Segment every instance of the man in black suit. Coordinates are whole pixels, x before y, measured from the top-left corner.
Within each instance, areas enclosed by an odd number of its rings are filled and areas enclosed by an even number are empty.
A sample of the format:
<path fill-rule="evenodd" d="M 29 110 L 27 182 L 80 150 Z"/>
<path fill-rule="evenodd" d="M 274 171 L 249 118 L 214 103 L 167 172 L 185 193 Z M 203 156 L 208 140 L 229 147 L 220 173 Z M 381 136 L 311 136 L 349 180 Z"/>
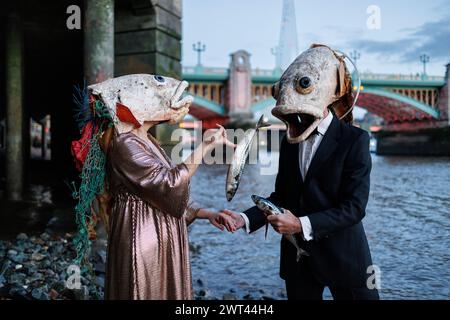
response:
<path fill-rule="evenodd" d="M 222 214 L 232 215 L 237 228 L 245 228 L 250 233 L 257 230 L 269 222 L 278 233 L 285 234 L 294 234 L 297 244 L 309 254 L 296 261 L 296 248 L 283 237 L 281 243 L 280 276 L 285 280 L 288 299 L 321 299 L 325 287 L 329 287 L 334 298 L 348 300 L 379 299 L 375 283 L 371 280 L 373 276 L 371 255 L 362 222 L 369 194 L 371 163 L 368 133 L 339 119 L 331 105 L 326 103 L 323 108 L 321 117 L 310 117 L 316 111 L 305 108 L 298 112 L 298 121 L 291 116 L 293 108 L 285 107 L 297 101 L 291 95 L 299 94 L 304 101 L 309 88 L 314 81 L 310 75 L 312 63 L 307 59 L 316 58 L 318 51 L 327 59 L 333 59 L 328 53 L 329 47 L 308 49 L 306 58 L 301 55 L 296 61 L 300 67 L 287 70 L 279 82 L 275 86 L 273 94 L 278 106 L 271 112 L 287 123 L 287 136 L 283 138 L 281 145 L 278 172 L 275 185 L 275 190 L 268 199 L 285 210 L 285 215 L 267 215 L 255 206 L 241 213 L 223 210 Z M 302 106 L 309 102 L 300 101 Z M 321 69 L 323 79 L 325 70 Z M 308 81 L 302 78 L 311 77 Z M 309 64 L 305 72 L 305 64 Z"/>

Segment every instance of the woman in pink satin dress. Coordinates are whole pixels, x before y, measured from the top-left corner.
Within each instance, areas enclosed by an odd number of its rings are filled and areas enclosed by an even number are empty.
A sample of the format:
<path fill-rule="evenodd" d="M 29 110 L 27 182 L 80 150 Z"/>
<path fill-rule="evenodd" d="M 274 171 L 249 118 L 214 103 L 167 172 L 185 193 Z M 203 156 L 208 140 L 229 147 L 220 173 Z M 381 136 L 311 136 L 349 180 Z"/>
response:
<path fill-rule="evenodd" d="M 233 145 L 227 140 L 225 131 L 222 127 L 213 135 L 212 139 L 196 149 L 184 163 L 174 165 L 153 137 L 146 133 L 156 122 L 145 122 L 143 126 L 126 133 L 118 134 L 113 138 L 108 151 L 108 179 L 111 196 L 110 209 L 110 227 L 105 286 L 105 299 L 193 299 L 189 252 L 187 226 L 197 218 L 209 219 L 212 224 L 221 229 L 235 230 L 233 222 L 208 210 L 199 208 L 190 202 L 189 183 L 198 166 L 199 160 L 217 144 Z"/>

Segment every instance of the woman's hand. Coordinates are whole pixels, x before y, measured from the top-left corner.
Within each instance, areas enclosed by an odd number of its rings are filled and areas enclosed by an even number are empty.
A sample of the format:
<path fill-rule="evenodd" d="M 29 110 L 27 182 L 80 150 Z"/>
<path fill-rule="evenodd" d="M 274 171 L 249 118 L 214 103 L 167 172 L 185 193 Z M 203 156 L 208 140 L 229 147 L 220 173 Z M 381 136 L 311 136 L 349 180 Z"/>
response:
<path fill-rule="evenodd" d="M 215 147 L 218 145 L 226 145 L 234 148 L 237 146 L 229 141 L 228 141 L 225 129 L 222 126 L 218 125 L 219 129 L 207 137 L 200 146 L 198 146 L 184 162 L 188 169 L 190 179 L 194 174 L 198 167 L 202 162 L 203 158 Z"/>
<path fill-rule="evenodd" d="M 237 230 L 234 221 L 232 217 L 221 213 L 219 212 L 215 212 L 211 210 L 205 209 L 203 209 L 203 208 L 199 210 L 197 214 L 197 218 L 204 219 L 208 219 L 211 224 L 219 229 L 223 231 L 226 228 L 228 232 L 233 232 Z"/>
<path fill-rule="evenodd" d="M 228 140 L 226 131 L 224 127 L 220 125 L 216 124 L 219 129 L 215 132 L 207 136 L 205 136 L 205 139 L 203 143 L 206 148 L 213 148 L 218 145 L 225 145 L 234 148 L 237 146 L 233 143 Z"/>

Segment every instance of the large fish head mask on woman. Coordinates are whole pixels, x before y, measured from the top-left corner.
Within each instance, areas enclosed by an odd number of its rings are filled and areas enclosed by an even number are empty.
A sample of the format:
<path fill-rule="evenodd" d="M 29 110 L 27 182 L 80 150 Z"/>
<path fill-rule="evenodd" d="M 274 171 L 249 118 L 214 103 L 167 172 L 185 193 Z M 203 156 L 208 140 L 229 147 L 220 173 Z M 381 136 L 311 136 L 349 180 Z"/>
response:
<path fill-rule="evenodd" d="M 189 96 L 183 96 L 184 91 L 188 86 L 188 82 L 178 80 L 168 77 L 146 74 L 133 74 L 110 79 L 105 81 L 88 87 L 90 94 L 103 101 L 111 115 L 118 133 L 128 132 L 140 126 L 146 121 L 164 122 L 175 123 L 181 121 L 188 112 L 190 106 L 193 101 L 193 97 Z"/>
<path fill-rule="evenodd" d="M 314 45 L 299 55 L 283 74 L 278 82 L 273 86 L 272 95 L 277 100 L 275 108 L 272 110 L 272 114 L 284 122 L 287 127 L 287 139 L 289 143 L 298 143 L 305 140 L 317 127 L 326 114 L 325 109 L 332 107 L 339 118 L 348 116 L 353 101 L 351 79 L 345 63 L 344 58 L 328 47 L 323 45 Z"/>

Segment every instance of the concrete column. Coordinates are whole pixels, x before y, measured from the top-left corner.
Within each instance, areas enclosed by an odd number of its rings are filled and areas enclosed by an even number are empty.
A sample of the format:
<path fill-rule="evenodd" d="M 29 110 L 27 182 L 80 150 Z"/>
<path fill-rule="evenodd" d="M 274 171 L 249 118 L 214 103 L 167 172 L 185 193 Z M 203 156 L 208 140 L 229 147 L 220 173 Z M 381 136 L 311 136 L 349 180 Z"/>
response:
<path fill-rule="evenodd" d="M 250 109 L 252 102 L 252 84 L 251 77 L 250 54 L 247 52 L 242 50 L 231 54 L 230 71 L 230 75 L 228 81 L 228 90 L 229 94 L 227 103 L 226 105 L 231 122 L 238 122 L 247 120 L 252 118 L 252 113 Z"/>
<path fill-rule="evenodd" d="M 47 157 L 46 151 L 47 133 L 46 135 L 47 127 L 47 117 L 43 117 L 45 118 L 41 120 L 41 156 L 44 161 Z"/>
<path fill-rule="evenodd" d="M 85 0 L 84 37 L 84 73 L 88 84 L 101 82 L 114 76 L 114 0 Z"/>
<path fill-rule="evenodd" d="M 23 89 L 23 37 L 20 19 L 18 15 L 12 15 L 8 17 L 6 40 L 6 195 L 9 200 L 20 200 L 22 196 L 24 180 L 24 144 Z"/>

